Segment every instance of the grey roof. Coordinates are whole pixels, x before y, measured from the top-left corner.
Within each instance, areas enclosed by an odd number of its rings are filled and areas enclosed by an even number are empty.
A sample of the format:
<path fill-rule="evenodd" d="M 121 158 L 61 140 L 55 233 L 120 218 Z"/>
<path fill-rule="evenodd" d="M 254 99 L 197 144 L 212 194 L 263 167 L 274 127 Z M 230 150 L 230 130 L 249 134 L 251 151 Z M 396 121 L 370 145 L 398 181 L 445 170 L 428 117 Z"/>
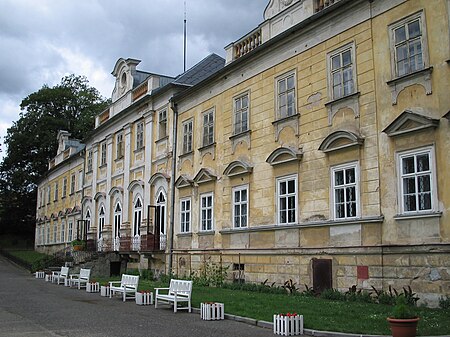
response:
<path fill-rule="evenodd" d="M 149 77 L 150 73 L 137 70 L 133 75 L 134 80 L 133 83 L 133 88 L 135 88 L 143 82 L 145 81 L 145 79 Z"/>
<path fill-rule="evenodd" d="M 85 144 L 81 143 L 79 140 L 75 139 L 68 139 L 65 143 L 65 149 L 67 149 L 71 147 L 73 147 L 76 149 L 75 154 L 79 152 L 85 148 Z"/>
<path fill-rule="evenodd" d="M 173 83 L 176 84 L 187 85 L 191 86 L 196 84 L 205 79 L 216 72 L 224 67 L 225 63 L 225 59 L 214 53 L 208 56 L 188 70 L 177 77 Z"/>

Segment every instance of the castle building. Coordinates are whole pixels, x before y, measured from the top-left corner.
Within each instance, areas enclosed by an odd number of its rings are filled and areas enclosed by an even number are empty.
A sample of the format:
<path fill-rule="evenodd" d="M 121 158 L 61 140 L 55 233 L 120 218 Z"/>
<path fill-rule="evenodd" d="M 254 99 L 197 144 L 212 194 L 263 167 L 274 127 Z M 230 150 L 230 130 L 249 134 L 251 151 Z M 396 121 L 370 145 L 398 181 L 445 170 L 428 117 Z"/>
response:
<path fill-rule="evenodd" d="M 256 29 L 226 47 L 226 60 L 213 54 L 176 79 L 137 71 L 138 60 L 118 60 L 113 72 L 116 82 L 110 108 L 98 116 L 93 136 L 86 141 L 83 171 L 83 187 L 78 216 L 91 249 L 107 252 L 116 251 L 128 259 L 128 265 L 187 276 L 213 263 L 227 267 L 230 279 L 258 283 L 267 280 L 281 284 L 290 279 L 298 284 L 311 286 L 318 291 L 328 288 L 347 289 L 353 285 L 365 289 L 410 286 L 425 303 L 435 304 L 440 296 L 450 293 L 450 191 L 445 181 L 450 180 L 449 125 L 450 1 L 394 0 L 271 0 L 264 11 L 264 20 Z M 69 230 L 53 219 L 60 204 L 43 207 L 38 203 L 37 239 L 50 234 L 50 240 L 37 240 L 39 250 L 51 243 L 53 223 L 59 224 L 55 232 Z M 39 187 L 39 199 L 55 186 L 52 170 Z"/>

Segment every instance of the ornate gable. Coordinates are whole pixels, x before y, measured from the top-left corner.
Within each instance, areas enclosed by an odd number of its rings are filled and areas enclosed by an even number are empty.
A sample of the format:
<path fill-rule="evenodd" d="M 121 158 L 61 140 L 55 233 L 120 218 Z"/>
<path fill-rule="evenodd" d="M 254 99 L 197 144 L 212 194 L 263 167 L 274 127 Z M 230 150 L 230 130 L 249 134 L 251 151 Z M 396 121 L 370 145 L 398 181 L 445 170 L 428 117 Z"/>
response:
<path fill-rule="evenodd" d="M 421 130 L 429 128 L 436 128 L 439 124 L 439 120 L 428 117 L 416 112 L 410 110 L 406 110 L 402 113 L 392 122 L 383 130 L 388 136 L 392 137 L 404 134 Z"/>
<path fill-rule="evenodd" d="M 352 132 L 347 131 L 341 130 L 332 133 L 325 138 L 318 149 L 326 153 L 354 146 L 359 146 L 363 144 L 364 138 Z"/>
<path fill-rule="evenodd" d="M 237 160 L 239 161 L 234 161 L 229 164 L 225 169 L 223 174 L 229 177 L 238 176 L 238 175 L 247 174 L 251 173 L 253 169 L 254 168 L 247 163 L 242 161 Z"/>
<path fill-rule="evenodd" d="M 217 176 L 215 175 L 209 170 L 205 168 L 202 168 L 197 174 L 194 178 L 194 180 L 193 180 L 196 184 L 200 184 L 212 181 L 215 181 L 217 178 Z"/>
<path fill-rule="evenodd" d="M 194 182 L 192 181 L 194 180 L 187 178 L 189 177 L 185 175 L 181 175 L 176 181 L 175 183 L 175 187 L 179 189 L 181 188 L 188 187 L 192 187 Z"/>
<path fill-rule="evenodd" d="M 303 155 L 302 150 L 298 151 L 289 148 L 281 147 L 273 151 L 266 160 L 266 162 L 273 166 L 290 162 L 295 161 L 300 161 Z"/>

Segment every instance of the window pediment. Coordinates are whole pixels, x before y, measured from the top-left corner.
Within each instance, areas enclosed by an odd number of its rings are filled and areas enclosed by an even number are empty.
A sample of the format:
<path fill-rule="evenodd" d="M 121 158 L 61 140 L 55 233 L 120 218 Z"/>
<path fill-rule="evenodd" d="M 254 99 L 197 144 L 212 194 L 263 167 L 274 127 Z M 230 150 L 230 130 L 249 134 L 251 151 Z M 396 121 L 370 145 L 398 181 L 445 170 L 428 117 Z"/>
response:
<path fill-rule="evenodd" d="M 58 217 L 57 213 L 52 213 L 50 217 L 50 219 L 54 219 L 53 220 L 58 218 Z"/>
<path fill-rule="evenodd" d="M 101 198 L 106 198 L 106 193 L 102 192 L 97 192 L 95 196 L 94 195 L 94 200 L 97 201 Z"/>
<path fill-rule="evenodd" d="M 152 185 L 159 179 L 162 179 L 168 181 L 170 180 L 170 176 L 166 174 L 158 172 L 158 173 L 153 174 L 151 178 L 149 180 L 149 184 Z"/>
<path fill-rule="evenodd" d="M 109 196 L 113 196 L 116 193 L 123 194 L 123 188 L 121 187 L 116 187 L 118 186 L 114 187 L 110 190 L 109 195 Z"/>
<path fill-rule="evenodd" d="M 294 161 L 298 161 L 302 159 L 303 153 L 300 148 L 298 151 L 288 148 L 284 147 L 280 147 L 272 152 L 266 160 L 266 162 L 273 166 Z"/>
<path fill-rule="evenodd" d="M 128 191 L 132 191 L 133 189 L 137 187 L 141 187 L 141 189 L 144 185 L 144 182 L 141 180 L 133 180 L 129 185 L 127 189 Z"/>
<path fill-rule="evenodd" d="M 64 210 L 63 212 L 62 210 L 58 212 L 58 217 L 63 217 L 65 215 Z"/>
<path fill-rule="evenodd" d="M 72 209 L 70 208 L 66 208 L 65 213 L 65 215 L 67 215 L 71 213 L 72 211 Z"/>
<path fill-rule="evenodd" d="M 186 175 L 182 175 L 176 180 L 175 185 L 175 187 L 180 189 L 181 188 L 188 187 L 192 187 L 194 183 L 194 181 L 187 176 Z"/>
<path fill-rule="evenodd" d="M 229 177 L 237 176 L 239 175 L 252 173 L 253 167 L 249 165 L 249 164 L 243 161 L 234 161 L 229 164 L 224 171 L 223 174 Z"/>
<path fill-rule="evenodd" d="M 200 184 L 212 181 L 215 181 L 217 178 L 217 176 L 213 174 L 210 170 L 203 168 L 197 173 L 198 174 L 194 177 L 194 181 L 196 184 Z"/>
<path fill-rule="evenodd" d="M 449 121 L 450 119 L 450 111 L 446 113 L 443 117 L 448 119 Z"/>
<path fill-rule="evenodd" d="M 327 136 L 321 144 L 319 150 L 326 153 L 354 146 L 359 146 L 363 144 L 364 140 L 365 139 L 352 132 L 342 130 L 334 132 Z"/>
<path fill-rule="evenodd" d="M 439 120 L 428 117 L 416 112 L 410 110 L 406 110 L 401 114 L 382 131 L 390 137 L 396 136 L 429 128 L 436 128 L 439 124 Z"/>

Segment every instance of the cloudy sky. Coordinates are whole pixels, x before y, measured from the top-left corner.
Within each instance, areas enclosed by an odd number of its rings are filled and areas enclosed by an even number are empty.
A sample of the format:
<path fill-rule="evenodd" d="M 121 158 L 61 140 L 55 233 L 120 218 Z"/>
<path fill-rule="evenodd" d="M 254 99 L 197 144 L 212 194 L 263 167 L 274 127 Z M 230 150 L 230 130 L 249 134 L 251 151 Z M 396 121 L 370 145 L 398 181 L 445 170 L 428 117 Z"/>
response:
<path fill-rule="evenodd" d="M 9 126 L 19 118 L 21 100 L 29 94 L 38 90 L 45 84 L 52 86 L 59 83 L 62 77 L 69 74 L 86 75 L 92 86 L 97 88 L 103 96 L 110 98 L 114 82 L 111 72 L 118 57 L 142 59 L 138 69 L 168 75 L 177 75 L 183 71 L 183 30 L 184 0 L 0 0 L 0 127 L 1 147 L 4 151 L 3 139 Z M 249 32 L 261 22 L 268 0 L 186 0 L 187 16 L 187 68 L 214 52 L 225 58 L 224 47 Z"/>

